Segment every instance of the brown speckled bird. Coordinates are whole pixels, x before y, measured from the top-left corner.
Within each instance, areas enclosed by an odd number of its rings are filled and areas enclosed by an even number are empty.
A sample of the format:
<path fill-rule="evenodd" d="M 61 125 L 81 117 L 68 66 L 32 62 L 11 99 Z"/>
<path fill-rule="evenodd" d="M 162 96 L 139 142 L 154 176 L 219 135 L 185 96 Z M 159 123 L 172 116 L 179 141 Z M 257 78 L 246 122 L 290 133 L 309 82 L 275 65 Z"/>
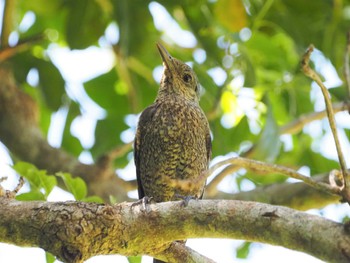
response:
<path fill-rule="evenodd" d="M 186 64 L 172 57 L 161 44 L 156 44 L 163 61 L 164 70 L 159 89 L 155 102 L 143 111 L 139 120 L 134 146 L 134 153 L 138 185 L 138 191 L 140 199 L 146 196 L 157 202 L 169 201 L 179 199 L 178 196 L 190 196 L 202 198 L 206 180 L 203 174 L 207 170 L 211 154 L 211 142 L 209 125 L 206 117 L 199 105 L 200 84 L 194 71 Z M 186 188 L 170 186 L 168 178 L 175 180 L 193 180 L 193 184 Z"/>

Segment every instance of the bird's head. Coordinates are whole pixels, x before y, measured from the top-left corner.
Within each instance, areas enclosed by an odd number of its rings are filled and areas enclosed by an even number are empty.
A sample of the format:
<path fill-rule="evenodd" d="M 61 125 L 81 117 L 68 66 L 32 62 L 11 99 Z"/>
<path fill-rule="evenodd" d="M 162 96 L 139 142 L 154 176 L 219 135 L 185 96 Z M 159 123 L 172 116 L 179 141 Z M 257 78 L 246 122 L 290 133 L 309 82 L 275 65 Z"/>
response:
<path fill-rule="evenodd" d="M 157 47 L 162 58 L 164 67 L 164 71 L 162 77 L 158 94 L 158 96 L 171 95 L 180 96 L 186 99 L 193 101 L 199 101 L 200 89 L 200 85 L 197 77 L 191 67 L 179 60 L 172 57 L 164 47 L 159 43 L 157 43 Z"/>

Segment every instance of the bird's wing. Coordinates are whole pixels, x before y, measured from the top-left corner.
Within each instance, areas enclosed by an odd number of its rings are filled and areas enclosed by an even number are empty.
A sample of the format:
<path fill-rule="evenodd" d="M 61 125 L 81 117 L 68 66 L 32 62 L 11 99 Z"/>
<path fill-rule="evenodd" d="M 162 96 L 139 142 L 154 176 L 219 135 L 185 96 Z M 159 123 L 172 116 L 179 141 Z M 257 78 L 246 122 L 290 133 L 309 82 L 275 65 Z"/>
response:
<path fill-rule="evenodd" d="M 139 119 L 138 126 L 134 142 L 134 163 L 135 161 L 137 179 L 138 189 L 139 199 L 143 198 L 145 195 L 141 179 L 141 172 L 140 165 L 143 160 L 142 159 L 141 152 L 140 150 L 143 146 L 143 139 L 151 121 L 155 113 L 157 108 L 157 104 L 153 104 L 145 109 L 142 113 Z"/>
<path fill-rule="evenodd" d="M 210 158 L 211 160 L 212 150 L 212 143 L 211 138 L 209 124 L 208 127 L 206 134 L 206 142 L 207 158 L 207 166 L 209 166 Z M 199 195 L 199 199 L 202 199 L 203 198 L 204 190 L 205 192 L 205 187 L 204 187 L 200 196 Z"/>
<path fill-rule="evenodd" d="M 211 158 L 212 152 L 212 142 L 211 140 L 210 129 L 208 125 L 208 129 L 206 135 L 206 144 L 207 154 L 207 158 L 208 166 Z"/>

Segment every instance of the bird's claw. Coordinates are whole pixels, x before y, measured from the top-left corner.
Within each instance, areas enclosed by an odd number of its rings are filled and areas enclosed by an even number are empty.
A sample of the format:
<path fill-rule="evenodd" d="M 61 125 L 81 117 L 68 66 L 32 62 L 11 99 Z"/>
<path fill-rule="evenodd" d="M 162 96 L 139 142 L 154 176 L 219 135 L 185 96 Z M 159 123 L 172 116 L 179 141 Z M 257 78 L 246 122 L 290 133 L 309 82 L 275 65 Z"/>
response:
<path fill-rule="evenodd" d="M 198 197 L 194 196 L 187 196 L 176 194 L 175 193 L 174 197 L 182 200 L 181 204 L 183 207 L 187 207 L 190 200 L 198 200 Z"/>
<path fill-rule="evenodd" d="M 144 196 L 143 198 L 135 202 L 131 205 L 133 207 L 138 205 L 142 205 L 142 209 L 140 210 L 148 212 L 149 210 L 149 206 L 148 206 L 150 202 L 151 202 L 153 198 L 152 197 Z"/>

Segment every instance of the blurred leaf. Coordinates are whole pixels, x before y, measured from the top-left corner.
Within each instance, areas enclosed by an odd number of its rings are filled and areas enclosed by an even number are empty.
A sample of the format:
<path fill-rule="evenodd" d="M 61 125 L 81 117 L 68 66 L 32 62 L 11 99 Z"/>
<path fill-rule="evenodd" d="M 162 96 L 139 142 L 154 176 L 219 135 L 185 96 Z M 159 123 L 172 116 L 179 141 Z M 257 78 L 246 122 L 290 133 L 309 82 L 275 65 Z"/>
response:
<path fill-rule="evenodd" d="M 67 6 L 68 10 L 68 14 L 66 24 L 66 34 L 67 41 L 69 45 L 72 49 L 80 49 L 87 48 L 88 46 L 96 44 L 100 37 L 103 36 L 105 29 L 108 24 L 106 16 L 102 11 L 100 7 L 96 1 L 75 0 L 73 1 L 66 1 Z"/>
<path fill-rule="evenodd" d="M 26 193 L 20 194 L 16 196 L 16 200 L 21 201 L 36 201 L 34 200 L 42 201 L 46 201 L 46 198 L 44 194 L 38 190 L 31 190 L 31 191 Z"/>
<path fill-rule="evenodd" d="M 130 256 L 128 257 L 127 258 L 129 263 L 141 263 L 142 259 L 142 257 L 140 256 Z"/>
<path fill-rule="evenodd" d="M 59 172 L 60 173 L 56 173 L 56 175 L 62 178 L 65 185 L 67 189 L 74 197 L 77 201 L 81 201 L 82 200 L 86 197 L 87 193 L 87 188 L 86 184 L 82 178 L 78 177 L 73 178 L 71 174 L 67 173 Z"/>
<path fill-rule="evenodd" d="M 55 177 L 56 176 L 48 175 L 47 176 L 47 172 L 44 170 L 39 170 L 33 165 L 29 163 L 23 162 L 17 162 L 13 167 L 14 170 L 22 176 L 27 179 L 31 186 L 33 192 L 38 192 L 42 189 L 45 190 L 43 194 L 46 199 L 48 195 L 49 195 L 53 188 L 57 185 L 57 181 Z M 37 194 L 35 193 L 31 194 L 33 195 L 33 196 Z"/>
<path fill-rule="evenodd" d="M 241 143 L 248 141 L 252 141 L 256 136 L 250 132 L 248 121 L 247 117 L 245 115 L 236 126 L 230 129 L 227 129 L 222 126 L 219 120 L 214 121 L 216 122 L 211 122 L 211 129 L 214 135 L 213 142 L 213 156 L 222 155 L 235 151 L 239 152 Z"/>
<path fill-rule="evenodd" d="M 337 100 L 342 101 L 346 98 L 348 97 L 348 93 L 345 87 L 343 86 L 339 86 L 341 87 L 337 87 L 329 89 L 329 91 L 332 97 L 333 95 Z"/>
<path fill-rule="evenodd" d="M 121 82 L 118 77 L 115 69 L 111 69 L 110 71 L 106 73 L 84 83 L 84 87 L 87 93 L 90 97 L 92 99 L 103 108 L 109 112 L 116 115 L 123 116 L 129 112 L 128 98 L 127 97 L 128 88 L 125 83 Z"/>
<path fill-rule="evenodd" d="M 240 31 L 242 28 L 246 27 L 247 21 L 245 8 L 242 2 L 242 0 L 218 0 L 215 4 L 214 10 L 214 14 L 218 20 L 222 25 L 226 26 L 229 31 L 234 32 Z"/>
<path fill-rule="evenodd" d="M 120 135 L 122 131 L 128 129 L 124 121 L 124 116 L 112 116 L 97 122 L 95 133 L 95 144 L 91 150 L 91 152 L 94 157 L 98 157 L 113 149 L 118 145 L 125 144 L 121 140 Z M 122 166 L 126 165 L 127 161 L 125 158 L 117 158 L 118 164 Z"/>
<path fill-rule="evenodd" d="M 293 40 L 286 35 L 282 33 L 277 33 L 272 36 L 258 32 L 255 32 L 251 37 L 244 45 L 246 49 L 245 55 L 249 54 L 251 61 L 254 61 L 254 66 L 266 72 L 273 70 L 281 76 L 284 70 L 293 70 L 299 61 L 299 56 L 295 48 Z M 263 66 L 263 68 L 257 67 L 258 66 Z"/>
<path fill-rule="evenodd" d="M 71 134 L 71 125 L 75 118 L 81 115 L 80 107 L 79 106 L 76 102 L 72 101 L 71 100 L 68 107 L 68 111 L 64 128 L 61 147 L 70 153 L 77 157 L 80 155 L 83 150 L 80 140 Z"/>
<path fill-rule="evenodd" d="M 154 65 L 159 62 L 154 59 L 154 56 L 157 52 L 154 44 L 159 40 L 159 34 L 154 26 L 153 19 L 149 10 L 149 5 L 151 1 L 137 0 L 130 1 L 128 0 L 118 0 L 113 2 L 114 6 L 114 16 L 119 26 L 120 34 L 120 42 L 119 40 L 120 53 L 124 56 L 132 55 L 149 65 Z M 138 40 L 142 39 L 142 41 Z"/>
<path fill-rule="evenodd" d="M 223 55 L 223 51 L 218 48 L 216 40 L 221 36 L 214 28 L 213 23 L 214 18 L 212 15 L 212 6 L 206 5 L 203 4 L 203 1 L 183 1 L 187 4 L 182 4 L 182 10 L 189 25 L 193 33 L 196 37 L 200 44 L 204 49 L 207 53 L 208 58 L 206 62 L 209 65 L 214 66 L 220 65 Z"/>
<path fill-rule="evenodd" d="M 267 115 L 266 122 L 254 149 L 254 159 L 260 160 L 262 161 L 273 162 L 280 152 L 281 144 L 279 137 L 279 128 L 274 117 L 271 105 L 268 109 Z"/>
<path fill-rule="evenodd" d="M 115 70 L 113 68 L 111 71 L 85 83 L 84 86 L 87 93 L 94 101 L 107 111 L 107 116 L 105 119 L 97 121 L 95 132 L 95 144 L 91 150 L 92 155 L 96 158 L 119 145 L 123 143 L 120 138 L 121 132 L 128 128 L 124 121 L 125 116 L 130 112 L 129 110 L 128 97 L 126 96 L 127 88 L 117 77 Z M 126 162 L 124 158 L 119 158 L 118 161 Z"/>
<path fill-rule="evenodd" d="M 47 263 L 54 263 L 56 259 L 55 256 L 54 256 L 50 253 L 49 252 L 45 252 L 46 262 Z"/>
<path fill-rule="evenodd" d="M 19 1 L 18 3 L 22 9 L 26 10 L 30 10 L 36 14 L 39 15 L 48 16 L 46 17 L 52 18 L 53 15 L 56 15 L 61 6 L 64 1 L 62 0 L 52 0 L 48 1 L 44 0 L 38 0 L 34 1 Z"/>
<path fill-rule="evenodd" d="M 62 104 L 63 95 L 65 94 L 65 87 L 64 89 L 65 82 L 59 70 L 55 67 L 53 63 L 48 61 L 38 59 L 35 62 L 34 67 L 37 67 L 39 74 L 39 78 L 40 86 L 42 93 L 49 108 L 54 111 L 57 111 Z"/>
<path fill-rule="evenodd" d="M 248 256 L 250 252 L 251 244 L 253 243 L 249 242 L 243 242 L 243 244 L 239 246 L 236 250 L 236 257 L 240 259 L 247 259 Z"/>

